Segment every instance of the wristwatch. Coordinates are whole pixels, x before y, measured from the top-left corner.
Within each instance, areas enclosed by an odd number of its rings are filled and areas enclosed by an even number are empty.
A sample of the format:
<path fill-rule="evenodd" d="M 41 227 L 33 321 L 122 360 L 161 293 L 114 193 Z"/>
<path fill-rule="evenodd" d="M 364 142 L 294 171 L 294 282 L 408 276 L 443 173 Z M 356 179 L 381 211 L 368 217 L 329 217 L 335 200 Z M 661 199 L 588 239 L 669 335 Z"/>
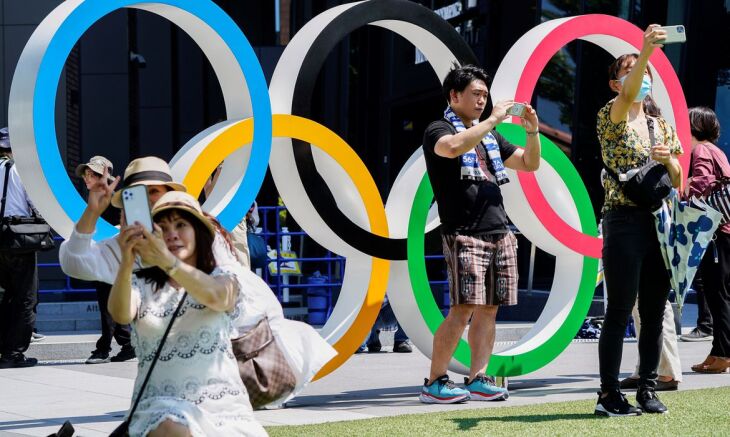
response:
<path fill-rule="evenodd" d="M 180 259 L 176 257 L 175 256 L 175 260 L 172 266 L 164 270 L 168 277 L 172 277 L 178 270 L 180 263 Z"/>
<path fill-rule="evenodd" d="M 526 134 L 529 136 L 534 136 L 539 134 L 539 130 L 536 129 L 535 131 L 526 131 Z"/>

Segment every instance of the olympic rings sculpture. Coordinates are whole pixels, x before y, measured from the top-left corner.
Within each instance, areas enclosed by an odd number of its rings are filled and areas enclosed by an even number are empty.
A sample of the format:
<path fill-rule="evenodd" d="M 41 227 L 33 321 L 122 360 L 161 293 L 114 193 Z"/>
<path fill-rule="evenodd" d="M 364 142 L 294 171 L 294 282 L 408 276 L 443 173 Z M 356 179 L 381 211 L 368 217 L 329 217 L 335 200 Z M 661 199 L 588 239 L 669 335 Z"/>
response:
<path fill-rule="evenodd" d="M 444 319 L 431 294 L 425 269 L 423 235 L 440 225 L 421 149 L 416 150 L 398 175 L 385 205 L 366 166 L 348 144 L 329 129 L 309 119 L 312 93 L 317 75 L 329 51 L 350 32 L 365 25 L 379 26 L 401 35 L 422 51 L 440 81 L 454 63 L 476 63 L 476 57 L 454 29 L 432 11 L 406 0 L 370 0 L 336 6 L 315 17 L 300 30 L 285 49 L 267 90 L 262 70 L 246 37 L 230 18 L 210 0 L 66 0 L 43 21 L 31 37 L 18 62 L 10 93 L 10 128 L 13 133 L 17 165 L 28 192 L 48 222 L 63 236 L 68 238 L 85 205 L 68 178 L 57 145 L 54 118 L 56 87 L 66 58 L 84 31 L 105 15 L 119 8 L 136 8 L 155 13 L 178 25 L 194 39 L 212 64 L 221 85 L 228 119 L 197 134 L 170 160 L 174 178 L 184 182 L 192 194 L 199 193 L 214 168 L 224 160 L 221 178 L 203 207 L 231 230 L 242 218 L 260 188 L 268 165 L 283 201 L 302 229 L 321 245 L 348 258 L 340 296 L 332 314 L 320 332 L 339 353 L 314 378 L 322 377 L 343 364 L 366 338 L 387 291 L 396 316 L 417 348 L 431 357 L 433 334 Z M 533 244 L 556 256 L 555 277 L 545 309 L 531 330 L 516 344 L 492 356 L 487 373 L 510 377 L 529 373 L 549 363 L 567 347 L 585 317 L 593 295 L 601 247 L 591 203 L 582 180 L 568 158 L 543 135 L 542 165 L 536 173 L 509 173 L 513 183 L 502 186 L 506 210 L 512 221 Z M 509 99 L 530 101 L 539 75 L 552 56 L 566 44 L 579 38 L 597 44 L 614 56 L 640 50 L 643 31 L 624 20 L 604 15 L 585 15 L 549 21 L 536 26 L 515 43 L 499 67 L 490 90 L 494 100 Z M 649 61 L 654 74 L 654 98 L 664 108 L 672 108 L 666 119 L 676 127 L 681 142 L 689 145 L 689 126 L 686 103 L 679 81 L 664 53 L 656 51 Z M 525 132 L 515 119 L 496 128 L 514 144 L 525 145 Z M 463 373 L 469 368 L 469 346 L 461 341 L 449 369 Z M 117 230 L 104 221 L 95 235 L 96 240 L 113 236 Z M 690 158 L 680 159 L 686 172 Z"/>

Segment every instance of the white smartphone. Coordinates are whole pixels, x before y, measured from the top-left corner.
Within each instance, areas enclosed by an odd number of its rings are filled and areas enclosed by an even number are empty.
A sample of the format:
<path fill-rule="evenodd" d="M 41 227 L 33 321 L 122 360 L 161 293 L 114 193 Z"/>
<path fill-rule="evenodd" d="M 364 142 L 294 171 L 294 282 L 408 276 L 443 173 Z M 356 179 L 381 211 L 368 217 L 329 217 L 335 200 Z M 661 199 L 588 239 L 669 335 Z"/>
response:
<path fill-rule="evenodd" d="M 153 229 L 151 215 L 146 185 L 136 185 L 122 190 L 122 200 L 124 209 L 125 219 L 128 226 L 138 222 L 146 228 L 151 233 Z"/>
<path fill-rule="evenodd" d="M 520 103 L 515 103 L 505 112 L 509 115 L 520 117 L 523 117 L 526 109 L 525 105 Z"/>
<path fill-rule="evenodd" d="M 674 26 L 665 26 L 658 28 L 666 31 L 667 35 L 666 39 L 656 41 L 662 44 L 682 43 L 686 42 L 686 31 L 684 25 L 676 25 Z"/>

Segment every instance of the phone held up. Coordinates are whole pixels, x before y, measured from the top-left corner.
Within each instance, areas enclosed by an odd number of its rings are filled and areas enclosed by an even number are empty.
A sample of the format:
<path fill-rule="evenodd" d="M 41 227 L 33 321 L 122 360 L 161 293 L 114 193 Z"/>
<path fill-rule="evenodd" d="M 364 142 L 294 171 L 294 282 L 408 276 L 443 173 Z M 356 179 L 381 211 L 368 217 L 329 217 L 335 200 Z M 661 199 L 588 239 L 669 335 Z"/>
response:
<path fill-rule="evenodd" d="M 666 31 L 667 35 L 665 39 L 657 41 L 662 44 L 682 43 L 686 42 L 686 31 L 684 25 L 676 25 L 672 26 L 665 26 L 657 28 Z"/>
<path fill-rule="evenodd" d="M 520 117 L 523 117 L 526 110 L 526 108 L 524 104 L 519 103 L 515 103 L 505 112 L 509 115 Z"/>
<path fill-rule="evenodd" d="M 151 233 L 153 229 L 151 215 L 146 186 L 142 185 L 136 185 L 122 190 L 122 200 L 124 209 L 125 219 L 128 226 L 138 222 Z"/>

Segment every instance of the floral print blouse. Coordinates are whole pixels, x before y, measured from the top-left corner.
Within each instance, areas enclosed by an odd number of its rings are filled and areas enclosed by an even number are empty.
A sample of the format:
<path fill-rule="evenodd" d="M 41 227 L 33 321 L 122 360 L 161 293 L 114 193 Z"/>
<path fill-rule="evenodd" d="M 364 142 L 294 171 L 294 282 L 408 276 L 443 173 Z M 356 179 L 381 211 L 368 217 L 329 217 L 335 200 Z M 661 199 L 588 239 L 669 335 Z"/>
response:
<path fill-rule="evenodd" d="M 651 144 L 648 138 L 644 139 L 624 120 L 614 125 L 610 118 L 610 109 L 614 100 L 610 100 L 598 113 L 597 120 L 597 133 L 601 148 L 603 163 L 618 174 L 627 172 L 628 170 L 641 167 L 647 160 L 650 155 Z M 675 130 L 663 117 L 655 117 L 654 132 L 656 144 L 667 144 L 672 154 L 681 155 L 683 151 Z M 605 193 L 604 204 L 602 209 L 603 213 L 617 206 L 637 206 L 625 196 L 618 183 L 615 179 L 607 175 L 602 180 Z"/>

